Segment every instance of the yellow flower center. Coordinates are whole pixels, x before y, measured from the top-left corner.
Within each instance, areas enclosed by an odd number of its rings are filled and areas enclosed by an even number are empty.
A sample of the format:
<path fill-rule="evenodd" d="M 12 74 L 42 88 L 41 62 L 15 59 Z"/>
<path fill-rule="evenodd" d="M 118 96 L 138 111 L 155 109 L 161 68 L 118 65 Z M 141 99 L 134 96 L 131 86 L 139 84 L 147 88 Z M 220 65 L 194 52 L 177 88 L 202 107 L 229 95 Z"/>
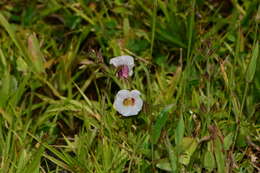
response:
<path fill-rule="evenodd" d="M 123 100 L 123 105 L 126 106 L 133 106 L 135 103 L 135 99 L 133 98 L 127 98 Z"/>

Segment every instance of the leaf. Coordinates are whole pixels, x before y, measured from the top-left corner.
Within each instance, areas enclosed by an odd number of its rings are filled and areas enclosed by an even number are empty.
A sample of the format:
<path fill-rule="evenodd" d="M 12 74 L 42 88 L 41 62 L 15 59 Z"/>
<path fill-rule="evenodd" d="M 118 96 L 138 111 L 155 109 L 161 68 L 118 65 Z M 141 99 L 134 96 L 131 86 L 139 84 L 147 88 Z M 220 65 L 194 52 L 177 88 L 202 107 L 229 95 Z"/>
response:
<path fill-rule="evenodd" d="M 246 75 L 246 79 L 248 83 L 249 81 L 249 83 L 253 80 L 255 73 L 256 69 L 257 61 L 259 50 L 259 45 L 258 41 L 257 41 L 253 51 L 252 58 L 248 66 L 247 72 Z"/>
<path fill-rule="evenodd" d="M 39 44 L 37 40 L 35 35 L 30 36 L 28 40 L 28 49 L 27 51 L 26 47 L 21 40 L 16 34 L 14 29 L 13 29 L 12 25 L 10 25 L 3 15 L 0 12 L 0 23 L 5 29 L 8 33 L 12 40 L 16 46 L 20 51 L 20 52 L 25 59 L 25 61 L 27 64 L 27 65 L 32 67 L 32 71 L 37 73 L 42 72 L 44 72 L 43 60 L 43 56 L 40 53 L 39 48 Z"/>
<path fill-rule="evenodd" d="M 171 172 L 172 170 L 170 163 L 168 159 L 163 159 L 159 161 L 156 165 L 156 167 L 165 171 L 167 171 Z"/>
<path fill-rule="evenodd" d="M 130 24 L 128 18 L 124 18 L 123 23 L 123 28 L 124 36 L 127 37 L 130 32 L 131 29 Z"/>
<path fill-rule="evenodd" d="M 145 51 L 149 46 L 149 42 L 147 40 L 143 39 L 129 39 L 127 42 L 127 46 L 126 44 L 127 49 L 128 49 L 133 52 L 137 54 L 141 54 L 140 53 Z"/>
<path fill-rule="evenodd" d="M 182 39 L 179 39 L 169 34 L 167 31 L 158 29 L 156 31 L 160 37 L 158 39 L 164 40 L 177 45 L 183 48 L 186 48 L 186 45 L 180 40 Z"/>
<path fill-rule="evenodd" d="M 224 148 L 225 150 L 229 150 L 229 149 L 233 142 L 233 133 L 229 133 L 226 137 L 225 135 L 224 142 Z"/>
<path fill-rule="evenodd" d="M 190 159 L 192 155 L 196 149 L 198 144 L 196 140 L 197 139 L 195 139 L 191 137 L 186 137 L 182 139 L 182 142 L 181 142 L 179 147 L 178 148 L 182 151 L 183 151 L 180 156 L 179 161 L 181 163 L 185 165 L 188 165 L 190 161 Z"/>
<path fill-rule="evenodd" d="M 20 43 L 20 41 L 17 37 L 15 33 L 15 30 L 13 28 L 8 22 L 2 14 L 0 12 L 0 23 L 5 29 L 8 33 L 14 43 L 24 56 L 26 56 L 25 54 L 25 50 L 24 46 Z"/>
<path fill-rule="evenodd" d="M 36 73 L 43 73 L 45 71 L 44 68 L 44 58 L 40 50 L 40 46 L 35 33 L 34 33 L 30 35 L 28 39 L 28 55 Z"/>
<path fill-rule="evenodd" d="M 224 173 L 225 171 L 225 157 L 222 149 L 223 149 L 222 143 L 221 142 L 219 138 L 215 138 L 217 139 L 215 140 L 214 141 L 215 156 L 216 160 L 218 173 Z"/>
<path fill-rule="evenodd" d="M 40 165 L 41 161 L 41 158 L 44 151 L 44 147 L 42 145 L 41 148 L 37 150 L 37 151 L 33 157 L 31 158 L 33 158 L 31 163 L 28 164 L 24 170 L 23 173 L 28 173 L 28 172 L 32 173 L 40 171 L 39 170 Z"/>
<path fill-rule="evenodd" d="M 28 8 L 26 8 L 23 12 L 22 17 L 22 21 L 21 21 L 23 25 L 28 26 L 34 23 L 37 17 L 38 17 L 36 13 L 37 9 L 34 3 L 31 3 Z"/>
<path fill-rule="evenodd" d="M 172 172 L 178 172 L 178 164 L 177 166 L 178 159 L 176 150 L 173 150 L 173 147 L 170 142 L 168 138 L 168 136 L 165 141 L 165 144 L 168 152 L 170 163 L 171 169 L 172 167 Z"/>
<path fill-rule="evenodd" d="M 210 171 L 216 167 L 214 156 L 212 152 L 208 151 L 206 151 L 204 158 L 204 163 L 203 163 L 205 168 L 209 169 L 209 172 L 212 172 Z"/>
<path fill-rule="evenodd" d="M 53 163 L 66 170 L 71 171 L 72 171 L 67 164 L 62 161 L 61 160 L 56 158 L 52 156 L 46 155 L 48 154 L 43 154 L 44 157 L 49 160 Z"/>
<path fill-rule="evenodd" d="M 18 87 L 17 85 L 17 89 L 15 89 L 15 91 L 13 95 L 10 99 L 9 103 L 14 107 L 17 105 L 22 98 L 22 97 L 26 90 L 27 89 L 26 86 L 28 83 L 30 77 L 29 75 L 25 75 L 25 77 L 24 75 L 22 81 L 20 81 Z M 16 82 L 17 84 L 17 81 Z"/>
<path fill-rule="evenodd" d="M 23 58 L 19 57 L 18 57 L 16 61 L 17 69 L 19 71 L 23 72 L 27 72 L 29 68 L 27 64 L 24 60 Z"/>
<path fill-rule="evenodd" d="M 7 71 L 2 77 L 2 83 L 0 87 L 0 93 L 1 97 L 0 102 L 0 107 L 4 107 L 5 106 L 7 101 L 10 96 L 11 84 L 11 76 Z"/>
<path fill-rule="evenodd" d="M 250 132 L 248 131 L 250 130 L 245 127 L 241 126 L 236 140 L 235 142 L 237 143 L 235 145 L 238 147 L 246 147 L 247 143 L 246 142 L 246 137 Z"/>
<path fill-rule="evenodd" d="M 12 124 L 13 120 L 13 118 L 10 114 L 5 111 L 3 111 L 5 110 L 0 107 L 0 115 L 10 124 Z"/>
<path fill-rule="evenodd" d="M 117 41 L 113 39 L 113 40 L 110 41 L 110 44 L 113 51 L 113 55 L 116 56 L 120 56 L 121 54 L 120 45 L 119 47 L 118 41 Z"/>
<path fill-rule="evenodd" d="M 184 125 L 184 121 L 182 116 L 181 116 L 176 129 L 175 141 L 176 145 L 179 145 L 184 135 L 184 130 L 185 132 Z"/>
<path fill-rule="evenodd" d="M 165 107 L 161 112 L 159 115 L 157 120 L 155 124 L 152 128 L 151 142 L 152 144 L 156 144 L 157 143 L 161 133 L 162 128 L 164 127 L 168 118 L 168 113 L 170 109 L 171 109 L 173 105 L 168 105 L 170 106 Z"/>
<path fill-rule="evenodd" d="M 194 26 L 195 20 L 194 22 L 195 9 L 194 11 L 195 7 L 196 1 L 194 0 L 190 3 L 192 3 L 192 13 L 190 17 L 189 15 L 188 22 L 188 30 L 187 34 L 188 42 L 188 53 L 187 51 L 188 58 L 191 54 L 192 48 L 193 44 L 192 44 L 194 40 L 195 31 L 193 30 L 195 30 Z"/>

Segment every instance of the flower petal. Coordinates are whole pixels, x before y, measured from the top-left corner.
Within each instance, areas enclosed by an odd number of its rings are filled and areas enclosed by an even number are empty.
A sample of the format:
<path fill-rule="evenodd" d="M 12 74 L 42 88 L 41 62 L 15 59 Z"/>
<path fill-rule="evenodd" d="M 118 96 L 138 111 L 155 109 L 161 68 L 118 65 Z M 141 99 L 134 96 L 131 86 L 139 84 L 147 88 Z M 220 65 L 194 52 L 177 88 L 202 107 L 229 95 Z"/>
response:
<path fill-rule="evenodd" d="M 120 90 L 116 95 L 116 99 L 119 98 L 124 99 L 130 96 L 130 92 L 127 90 Z"/>
<path fill-rule="evenodd" d="M 131 96 L 135 97 L 140 96 L 141 93 L 137 90 L 133 90 L 129 93 L 131 93 Z"/>
<path fill-rule="evenodd" d="M 138 114 L 139 112 L 140 111 L 141 111 L 143 104 L 143 100 L 139 97 L 141 96 L 136 96 L 132 98 L 136 99 L 135 100 L 135 105 L 134 105 L 132 110 L 132 114 Z"/>
<path fill-rule="evenodd" d="M 128 116 L 129 112 L 131 112 L 131 107 L 124 106 L 123 103 L 124 102 L 116 102 L 114 105 L 115 109 L 121 114 L 124 116 Z"/>
<path fill-rule="evenodd" d="M 119 71 L 118 72 L 118 76 L 122 78 L 127 78 L 129 75 L 129 69 L 127 65 L 122 65 L 124 66 L 121 66 Z"/>
<path fill-rule="evenodd" d="M 114 65 L 116 67 L 127 66 L 127 68 L 123 69 L 119 69 L 124 71 L 119 71 L 121 72 L 117 75 L 120 77 L 127 78 L 128 76 L 132 76 L 133 74 L 133 70 L 132 70 L 134 66 L 134 60 L 132 56 L 125 55 L 121 56 L 115 57 L 110 60 L 110 64 Z"/>
<path fill-rule="evenodd" d="M 125 65 L 129 66 L 129 69 L 132 69 L 134 66 L 134 60 L 132 56 L 125 55 L 121 56 L 115 57 L 110 60 L 110 64 L 112 64 L 116 67 L 120 66 Z"/>
<path fill-rule="evenodd" d="M 138 113 L 142 108 L 143 104 L 143 100 L 139 97 L 135 99 L 136 104 L 134 105 L 134 109 L 137 110 Z"/>
<path fill-rule="evenodd" d="M 133 70 L 129 68 L 129 76 L 132 76 L 133 74 Z"/>
<path fill-rule="evenodd" d="M 142 108 L 143 104 L 143 101 L 140 96 L 141 93 L 137 90 L 132 90 L 131 92 L 127 90 L 120 90 L 117 94 L 115 98 L 114 104 L 114 108 L 121 114 L 124 116 L 130 116 L 137 115 Z M 126 98 L 133 98 L 134 100 L 134 105 L 129 106 L 129 105 L 127 106 L 123 103 Z"/>

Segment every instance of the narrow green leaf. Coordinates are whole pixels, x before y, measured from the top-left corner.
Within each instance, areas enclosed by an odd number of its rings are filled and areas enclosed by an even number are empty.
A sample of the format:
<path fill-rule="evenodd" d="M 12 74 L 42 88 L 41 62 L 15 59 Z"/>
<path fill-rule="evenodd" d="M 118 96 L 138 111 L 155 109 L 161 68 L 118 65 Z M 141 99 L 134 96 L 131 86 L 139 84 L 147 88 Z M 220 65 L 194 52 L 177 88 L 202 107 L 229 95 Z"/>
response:
<path fill-rule="evenodd" d="M 233 137 L 234 137 L 233 133 L 229 133 L 226 137 L 225 135 L 224 142 L 224 148 L 225 150 L 229 150 L 229 149 L 233 142 Z"/>
<path fill-rule="evenodd" d="M 26 150 L 22 150 L 19 157 L 17 165 L 17 173 L 22 173 L 24 168 L 26 165 L 28 161 L 27 157 L 26 157 L 28 154 Z"/>
<path fill-rule="evenodd" d="M 90 24 L 93 25 L 95 24 L 95 21 L 93 20 L 91 19 L 94 19 L 88 16 L 80 10 L 79 9 L 74 7 L 75 6 L 69 6 L 69 8 L 73 11 L 79 16 Z"/>
<path fill-rule="evenodd" d="M 8 113 L 5 111 L 3 110 L 5 109 L 0 108 L 0 115 L 10 124 L 12 124 L 13 120 L 13 116 L 12 116 Z"/>
<path fill-rule="evenodd" d="M 2 83 L 0 87 L 0 93 L 1 97 L 0 102 L 0 107 L 1 107 L 5 106 L 6 102 L 10 96 L 11 84 L 11 75 L 7 72 L 3 75 L 2 79 Z"/>
<path fill-rule="evenodd" d="M 31 75 L 25 75 L 22 80 L 19 84 L 17 90 L 15 91 L 13 96 L 11 97 L 9 102 L 10 104 L 11 105 L 15 107 L 19 102 L 22 98 L 23 95 L 26 90 L 26 86 L 28 83 L 30 76 Z"/>
<path fill-rule="evenodd" d="M 104 169 L 108 171 L 111 166 L 112 160 L 112 155 L 109 144 L 108 144 L 106 140 L 105 139 L 102 146 L 103 160 L 102 158 L 103 163 L 102 163 L 104 167 Z M 115 154 L 114 152 L 113 154 Z"/>
<path fill-rule="evenodd" d="M 216 158 L 217 168 L 218 173 L 224 173 L 225 171 L 225 157 L 222 149 L 223 149 L 222 143 L 221 142 L 219 138 L 216 138 L 216 140 L 214 140 L 215 158 Z"/>
<path fill-rule="evenodd" d="M 6 30 L 13 41 L 14 43 L 21 52 L 25 57 L 25 48 L 21 45 L 19 40 L 16 36 L 14 29 L 12 27 L 1 13 L 0 14 L 0 23 L 5 29 Z"/>
<path fill-rule="evenodd" d="M 205 168 L 208 169 L 209 172 L 211 172 L 213 168 L 214 169 L 216 166 L 214 156 L 212 152 L 208 151 L 206 151 L 204 158 L 204 162 L 203 163 Z"/>
<path fill-rule="evenodd" d="M 165 107 L 161 112 L 158 117 L 156 123 L 155 121 L 155 125 L 152 127 L 152 131 L 151 140 L 152 144 L 156 144 L 157 143 L 161 133 L 162 128 L 164 127 L 168 118 L 168 113 L 170 109 L 171 109 L 173 105 L 168 105 L 170 106 Z"/>
<path fill-rule="evenodd" d="M 255 73 L 256 69 L 257 61 L 259 50 L 259 42 L 257 41 L 253 51 L 252 58 L 248 66 L 247 72 L 246 75 L 246 79 L 248 83 L 249 81 L 249 83 L 253 80 Z"/>
<path fill-rule="evenodd" d="M 44 153 L 44 148 L 42 145 L 41 148 L 37 150 L 37 151 L 33 157 L 31 158 L 33 158 L 32 162 L 28 164 L 26 168 L 24 169 L 23 173 L 29 173 L 29 172 L 31 173 L 38 172 L 40 167 L 40 164 L 43 151 Z"/>
<path fill-rule="evenodd" d="M 24 72 L 28 72 L 29 71 L 29 67 L 26 62 L 25 62 L 23 58 L 19 57 L 18 57 L 16 61 L 17 69 L 19 71 Z"/>
<path fill-rule="evenodd" d="M 44 65 L 43 56 L 40 51 L 39 44 L 36 38 L 35 34 L 33 34 L 29 37 L 28 42 L 28 50 L 27 50 L 25 45 L 22 42 L 20 38 L 16 35 L 15 31 L 11 25 L 8 22 L 4 16 L 0 13 L 0 23 L 5 29 L 8 33 L 14 43 L 19 50 L 28 66 L 32 66 L 31 70 L 36 73 L 39 73 L 44 72 Z"/>
<path fill-rule="evenodd" d="M 67 155 L 64 154 L 64 152 L 61 152 L 59 151 L 55 148 L 50 145 L 43 143 L 42 144 L 43 146 L 52 152 L 55 156 L 61 160 L 62 160 L 63 163 L 70 164 L 71 162 L 69 158 L 65 156 Z M 46 157 L 49 155 L 45 154 L 47 155 L 44 154 L 44 157 L 48 158 L 48 159 L 53 157 L 49 156 L 51 157 Z"/>
<path fill-rule="evenodd" d="M 38 41 L 35 32 L 28 37 L 28 54 L 31 62 L 34 67 L 35 72 L 38 73 L 43 73 L 45 71 L 44 68 L 44 58 L 42 53 L 41 53 L 39 41 Z"/>
<path fill-rule="evenodd" d="M 7 64 L 6 57 L 5 57 L 3 52 L 1 48 L 0 49 L 0 64 L 1 62 L 0 66 L 1 64 L 3 66 L 3 70 L 7 70 Z"/>
<path fill-rule="evenodd" d="M 43 156 L 52 162 L 60 167 L 65 169 L 69 171 L 72 171 L 67 164 L 62 161 L 60 161 L 60 160 L 55 158 L 55 157 L 50 156 L 46 154 L 43 154 Z"/>
<path fill-rule="evenodd" d="M 119 47 L 118 41 L 113 39 L 113 41 L 112 39 L 110 43 L 113 51 L 113 55 L 116 56 L 120 56 L 121 54 L 120 45 Z"/>
<path fill-rule="evenodd" d="M 123 28 L 124 36 L 127 38 L 131 29 L 130 25 L 129 20 L 128 18 L 124 18 L 123 23 Z"/>
<path fill-rule="evenodd" d="M 175 37 L 174 37 L 166 31 L 159 29 L 156 30 L 156 31 L 161 37 L 163 39 L 179 46 L 183 48 L 186 48 L 186 45 L 179 39 Z M 158 39 L 160 39 L 159 37 Z"/>
<path fill-rule="evenodd" d="M 169 11 L 167 7 L 169 5 L 167 4 L 163 1 L 162 0 L 158 0 L 158 5 L 164 14 L 167 21 L 169 21 L 170 17 L 169 18 L 169 13 L 170 9 Z"/>
<path fill-rule="evenodd" d="M 176 150 L 174 151 L 173 147 L 170 142 L 168 138 L 168 136 L 165 141 L 165 144 L 168 152 L 170 163 L 172 170 L 172 172 L 178 172 L 178 167 L 177 162 L 178 164 L 178 159 Z"/>
<path fill-rule="evenodd" d="M 142 1 L 136 0 L 136 2 L 139 6 L 140 4 L 140 6 L 143 10 L 145 12 L 150 16 L 152 16 L 152 14 L 153 14 L 151 9 L 145 6 L 147 5 L 144 4 L 147 4 Z"/>
<path fill-rule="evenodd" d="M 184 135 L 185 130 L 183 117 L 181 116 L 176 129 L 175 137 L 175 141 L 176 145 L 179 145 Z"/>
<path fill-rule="evenodd" d="M 190 57 L 192 49 L 192 45 L 194 34 L 194 27 L 195 19 L 194 21 L 195 11 L 195 5 L 196 1 L 194 0 L 192 0 L 192 13 L 190 17 L 189 15 L 188 22 L 188 31 L 187 35 L 188 41 L 188 45 L 187 54 L 188 58 Z"/>
<path fill-rule="evenodd" d="M 159 161 L 156 165 L 156 167 L 165 171 L 167 171 L 171 172 L 172 170 L 170 163 L 168 159 L 163 159 Z"/>
<path fill-rule="evenodd" d="M 152 30 L 151 43 L 150 52 L 152 53 L 150 53 L 152 57 L 154 42 L 155 37 L 156 25 L 157 10 L 157 0 L 154 0 L 153 7 L 152 23 Z"/>

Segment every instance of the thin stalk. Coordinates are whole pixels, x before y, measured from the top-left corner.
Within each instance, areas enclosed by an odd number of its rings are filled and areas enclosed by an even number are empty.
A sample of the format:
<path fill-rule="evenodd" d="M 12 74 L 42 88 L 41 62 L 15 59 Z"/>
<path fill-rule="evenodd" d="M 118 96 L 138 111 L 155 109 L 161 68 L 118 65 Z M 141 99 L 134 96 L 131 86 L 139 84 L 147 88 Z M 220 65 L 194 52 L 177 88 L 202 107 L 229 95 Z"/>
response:
<path fill-rule="evenodd" d="M 152 57 L 154 42 L 155 37 L 156 23 L 156 19 L 157 13 L 156 15 L 157 11 L 157 0 L 154 0 L 154 5 L 152 19 L 152 31 L 151 46 L 150 48 L 151 56 Z"/>

